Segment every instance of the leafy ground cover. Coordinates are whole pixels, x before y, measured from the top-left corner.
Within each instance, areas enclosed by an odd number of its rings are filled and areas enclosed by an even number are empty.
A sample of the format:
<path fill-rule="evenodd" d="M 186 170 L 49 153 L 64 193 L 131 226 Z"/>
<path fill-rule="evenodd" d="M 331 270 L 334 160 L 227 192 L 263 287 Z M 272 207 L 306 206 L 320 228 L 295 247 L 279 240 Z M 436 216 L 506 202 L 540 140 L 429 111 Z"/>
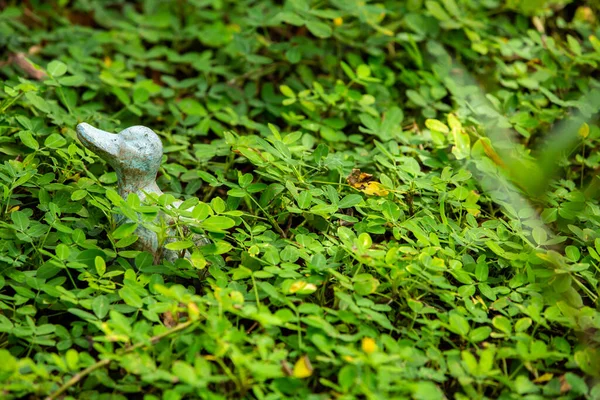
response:
<path fill-rule="evenodd" d="M 599 155 L 600 131 L 595 119 L 600 103 L 600 9 L 596 1 L 499 0 L 315 1 L 304 0 L 74 1 L 0 1 L 1 78 L 0 112 L 0 398 L 156 399 L 285 398 L 564 399 L 600 398 L 600 316 L 598 309 L 600 258 Z M 115 192 L 116 174 L 77 141 L 74 128 L 81 121 L 115 132 L 138 123 L 153 128 L 163 139 L 165 154 L 158 181 L 166 194 L 143 203 L 133 195 L 124 201 Z M 155 265 L 150 255 L 133 250 L 135 223 L 116 226 L 116 217 L 123 214 L 164 235 L 165 227 L 154 221 L 160 210 L 176 219 L 181 236 L 168 246 L 193 253 L 191 258 Z M 207 234 L 213 243 L 197 249 L 185 232 Z M 176 199 L 186 200 L 178 209 L 167 208 Z"/>

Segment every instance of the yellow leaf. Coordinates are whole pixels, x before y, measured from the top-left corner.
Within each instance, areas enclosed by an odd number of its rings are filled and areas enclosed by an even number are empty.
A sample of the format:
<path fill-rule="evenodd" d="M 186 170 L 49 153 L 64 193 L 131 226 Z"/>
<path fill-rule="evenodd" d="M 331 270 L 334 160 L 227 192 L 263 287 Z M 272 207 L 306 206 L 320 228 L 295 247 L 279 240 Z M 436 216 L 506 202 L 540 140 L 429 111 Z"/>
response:
<path fill-rule="evenodd" d="M 583 138 L 584 139 L 588 137 L 590 130 L 589 125 L 586 123 L 585 123 L 579 128 L 578 132 L 579 136 Z"/>
<path fill-rule="evenodd" d="M 594 23 L 596 21 L 596 17 L 593 11 L 590 7 L 585 6 L 581 6 L 576 9 L 575 13 L 574 20 L 581 21 L 585 21 L 590 23 Z"/>
<path fill-rule="evenodd" d="M 370 354 L 376 351 L 378 347 L 376 343 L 372 338 L 366 337 L 362 339 L 362 341 L 361 346 L 363 351 L 368 354 Z"/>
<path fill-rule="evenodd" d="M 588 37 L 590 38 L 589 39 L 592 45 L 592 46 L 596 52 L 600 52 L 600 41 L 596 36 L 592 35 Z"/>
<path fill-rule="evenodd" d="M 294 366 L 293 371 L 293 376 L 297 378 L 306 378 L 311 376 L 313 372 L 313 368 L 308 357 L 309 356 L 304 355 L 298 359 Z"/>
<path fill-rule="evenodd" d="M 237 305 L 243 304 L 245 300 L 243 294 L 240 292 L 235 290 L 228 293 L 229 297 L 234 304 L 234 306 Z"/>
<path fill-rule="evenodd" d="M 366 183 L 365 187 L 360 190 L 364 193 L 368 195 L 382 196 L 386 196 L 389 192 L 385 189 L 381 183 L 375 181 L 371 181 L 367 183 Z"/>
<path fill-rule="evenodd" d="M 458 118 L 453 114 L 448 114 L 447 118 L 448 122 L 449 125 L 451 129 L 462 129 L 462 125 Z"/>
<path fill-rule="evenodd" d="M 310 283 L 308 283 L 305 281 L 300 280 L 295 282 L 291 285 L 289 289 L 290 293 L 309 294 L 314 292 L 318 289 L 317 288 L 314 284 Z"/>
<path fill-rule="evenodd" d="M 187 306 L 188 310 L 188 316 L 189 316 L 191 320 L 196 320 L 198 319 L 200 315 L 200 311 L 197 305 L 193 302 L 189 302 Z"/>
<path fill-rule="evenodd" d="M 553 374 L 551 373 L 545 373 L 537 378 L 532 382 L 536 383 L 540 383 L 549 381 L 553 378 Z"/>
<path fill-rule="evenodd" d="M 229 24 L 228 26 L 229 30 L 237 33 L 241 31 L 241 27 L 237 24 Z"/>
<path fill-rule="evenodd" d="M 393 36 L 395 32 L 390 29 L 378 26 L 379 25 L 374 25 L 376 26 L 373 26 L 377 31 L 387 36 Z"/>
<path fill-rule="evenodd" d="M 481 211 L 479 209 L 473 208 L 466 208 L 466 211 L 470 214 L 476 217 L 480 215 Z"/>
<path fill-rule="evenodd" d="M 357 169 L 353 169 L 351 174 L 346 178 L 348 183 L 353 187 L 359 190 L 368 195 L 385 196 L 389 193 L 379 182 L 371 180 L 373 177 L 371 174 L 365 173 Z"/>
<path fill-rule="evenodd" d="M 497 165 L 503 168 L 506 168 L 506 166 L 502 159 L 500 157 L 496 152 L 488 141 L 481 139 L 479 141 L 481 144 L 483 148 L 486 155 Z"/>
<path fill-rule="evenodd" d="M 203 269 L 206 265 L 207 263 L 204 257 L 200 251 L 196 250 L 194 250 L 190 258 L 193 265 L 195 267 L 199 269 Z"/>

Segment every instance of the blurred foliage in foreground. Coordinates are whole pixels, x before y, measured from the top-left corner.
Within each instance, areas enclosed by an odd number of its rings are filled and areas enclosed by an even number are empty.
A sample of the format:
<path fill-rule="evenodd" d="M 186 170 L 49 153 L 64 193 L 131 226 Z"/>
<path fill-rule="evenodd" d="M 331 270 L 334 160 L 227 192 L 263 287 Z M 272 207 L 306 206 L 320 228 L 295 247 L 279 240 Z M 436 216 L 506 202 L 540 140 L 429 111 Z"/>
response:
<path fill-rule="evenodd" d="M 104 399 L 278 398 L 551 399 L 599 398 L 600 394 L 600 324 L 598 279 L 600 275 L 599 130 L 595 118 L 600 105 L 600 9 L 596 1 L 500 0 L 316 1 L 305 0 L 73 1 L 0 1 L 1 90 L 0 105 L 0 397 Z M 132 196 L 124 202 L 115 194 L 115 174 L 75 140 L 74 126 L 83 120 L 110 132 L 141 123 L 160 133 L 166 152 L 158 183 L 168 194 L 144 204 Z M 154 266 L 150 255 L 133 251 L 135 222 L 116 228 L 116 215 L 141 216 L 136 223 L 164 232 L 153 219 L 161 208 L 189 226 L 170 247 L 193 252 L 192 260 Z M 196 249 L 185 233 L 206 232 L 214 244 Z M 186 200 L 179 209 L 167 209 L 176 197 Z"/>

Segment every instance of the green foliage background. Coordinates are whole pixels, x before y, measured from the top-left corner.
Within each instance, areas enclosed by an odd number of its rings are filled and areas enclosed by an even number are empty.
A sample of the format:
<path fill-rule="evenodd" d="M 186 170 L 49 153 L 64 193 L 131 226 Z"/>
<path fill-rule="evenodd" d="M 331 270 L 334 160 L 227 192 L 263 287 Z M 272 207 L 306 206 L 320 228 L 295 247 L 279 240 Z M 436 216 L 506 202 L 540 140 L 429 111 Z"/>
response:
<path fill-rule="evenodd" d="M 600 8 L 596 1 L 447 0 L 369 1 L 347 0 L 31 1 L 5 1 L 0 3 L 1 88 L 0 103 L 0 398 L 108 399 L 258 398 L 571 399 L 600 397 L 600 315 L 598 311 L 600 248 L 600 208 L 597 200 L 600 134 L 595 118 L 599 108 Z M 142 123 L 160 134 L 166 151 L 158 182 L 167 194 L 144 205 L 134 196 L 123 202 L 115 193 L 116 175 L 75 139 L 75 125 L 84 121 L 111 132 Z M 136 224 L 115 225 L 119 213 L 164 233 L 153 219 L 161 210 L 213 242 L 197 250 L 184 232 L 171 247 L 193 251 L 193 258 L 154 266 L 150 255 L 132 250 Z M 347 181 L 354 168 L 373 175 L 371 184 L 353 185 Z M 167 207 L 177 198 L 186 200 L 177 210 Z M 25 61 L 25 70 L 15 60 L 20 53 Z"/>

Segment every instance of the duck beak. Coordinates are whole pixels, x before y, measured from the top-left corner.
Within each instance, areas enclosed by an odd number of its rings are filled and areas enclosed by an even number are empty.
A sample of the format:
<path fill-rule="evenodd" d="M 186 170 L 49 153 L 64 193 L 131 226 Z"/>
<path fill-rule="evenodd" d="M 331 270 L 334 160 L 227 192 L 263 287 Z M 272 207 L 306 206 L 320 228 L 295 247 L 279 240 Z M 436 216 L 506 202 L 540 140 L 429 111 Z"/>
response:
<path fill-rule="evenodd" d="M 108 162 L 107 158 L 113 158 L 117 156 L 120 148 L 119 141 L 120 138 L 118 134 L 113 134 L 96 128 L 86 123 L 77 124 L 77 137 L 85 147 L 92 151 Z"/>

